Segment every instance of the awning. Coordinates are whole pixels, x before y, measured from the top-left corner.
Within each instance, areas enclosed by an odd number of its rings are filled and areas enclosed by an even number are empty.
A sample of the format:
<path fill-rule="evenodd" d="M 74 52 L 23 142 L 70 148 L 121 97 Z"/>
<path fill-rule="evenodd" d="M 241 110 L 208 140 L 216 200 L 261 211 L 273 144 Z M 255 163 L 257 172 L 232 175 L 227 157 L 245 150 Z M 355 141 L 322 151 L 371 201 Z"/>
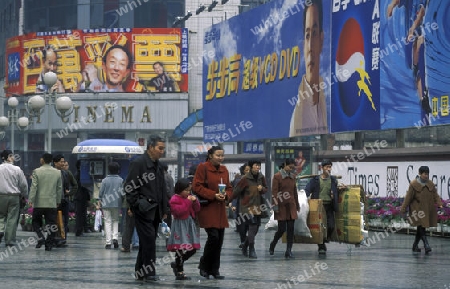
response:
<path fill-rule="evenodd" d="M 132 141 L 127 140 L 111 139 L 92 139 L 83 141 L 73 148 L 72 153 L 75 154 L 96 154 L 100 153 L 123 154 L 144 154 L 144 149 L 136 143 Z"/>

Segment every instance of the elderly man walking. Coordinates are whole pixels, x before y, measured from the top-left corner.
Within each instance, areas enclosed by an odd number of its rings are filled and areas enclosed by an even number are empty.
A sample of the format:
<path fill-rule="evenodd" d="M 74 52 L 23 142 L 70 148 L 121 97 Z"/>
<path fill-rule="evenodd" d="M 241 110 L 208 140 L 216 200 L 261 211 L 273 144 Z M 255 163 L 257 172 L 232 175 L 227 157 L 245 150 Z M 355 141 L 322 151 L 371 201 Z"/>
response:
<path fill-rule="evenodd" d="M 19 167 L 14 165 L 14 156 L 11 150 L 4 150 L 1 154 L 1 158 L 3 162 L 0 166 L 0 243 L 4 236 L 6 246 L 13 246 L 15 241 L 17 228 L 17 221 L 19 216 L 20 206 L 20 201 L 21 197 L 27 197 L 28 193 L 28 185 L 24 173 Z"/>

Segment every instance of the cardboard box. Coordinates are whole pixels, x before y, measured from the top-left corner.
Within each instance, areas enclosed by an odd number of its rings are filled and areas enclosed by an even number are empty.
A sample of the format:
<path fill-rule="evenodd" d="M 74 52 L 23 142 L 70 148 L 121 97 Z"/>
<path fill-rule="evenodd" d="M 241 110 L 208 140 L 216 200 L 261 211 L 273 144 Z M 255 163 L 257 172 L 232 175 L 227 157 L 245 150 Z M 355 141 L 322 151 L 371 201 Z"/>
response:
<path fill-rule="evenodd" d="M 363 237 L 361 229 L 361 215 L 358 213 L 352 213 L 354 214 L 349 214 L 342 218 L 336 218 L 336 232 L 339 242 L 342 242 L 356 244 L 360 243 L 362 241 Z"/>
<path fill-rule="evenodd" d="M 359 244 L 363 239 L 363 237 L 360 226 L 345 226 L 340 228 L 336 228 L 337 236 L 338 234 L 339 241 L 346 243 L 355 244 Z"/>
<path fill-rule="evenodd" d="M 294 236 L 294 243 L 319 244 L 321 244 L 327 236 L 326 223 L 326 213 L 323 207 L 322 200 L 318 199 L 309 199 L 309 206 L 310 208 L 307 220 L 307 224 L 311 232 L 312 238 L 301 236 Z M 286 244 L 286 232 L 282 237 L 282 242 Z"/>
<path fill-rule="evenodd" d="M 358 187 L 351 187 L 346 190 L 340 192 L 339 196 L 338 205 L 338 209 L 340 214 L 349 213 L 360 213 L 361 211 L 361 197 L 360 188 Z"/>

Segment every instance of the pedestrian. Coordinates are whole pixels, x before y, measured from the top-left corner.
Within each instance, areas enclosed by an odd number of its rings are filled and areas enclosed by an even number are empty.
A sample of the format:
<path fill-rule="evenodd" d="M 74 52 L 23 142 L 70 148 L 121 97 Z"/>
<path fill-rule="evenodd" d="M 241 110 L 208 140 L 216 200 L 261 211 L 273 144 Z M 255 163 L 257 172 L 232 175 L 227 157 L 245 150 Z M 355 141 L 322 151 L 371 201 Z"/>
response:
<path fill-rule="evenodd" d="M 308 183 L 305 188 L 306 195 L 312 199 L 321 199 L 323 204 L 324 211 L 326 212 L 327 221 L 326 225 L 327 231 L 327 239 L 324 240 L 322 244 L 318 244 L 318 253 L 322 255 L 326 254 L 327 251 L 326 242 L 329 242 L 333 234 L 335 227 L 335 215 L 338 211 L 338 183 L 336 177 L 331 175 L 332 166 L 332 162 L 328 159 L 324 159 L 321 163 L 322 171 L 321 175 L 313 177 Z"/>
<path fill-rule="evenodd" d="M 135 230 L 135 222 L 134 215 L 131 209 L 131 208 L 126 200 L 125 196 L 122 201 L 122 211 L 124 218 L 123 217 L 122 230 L 122 245 L 120 251 L 125 253 L 129 253 L 131 250 L 132 244 L 132 240 Z"/>
<path fill-rule="evenodd" d="M 57 230 L 56 222 L 57 208 L 60 205 L 62 193 L 62 183 L 61 172 L 54 168 L 50 165 L 53 159 L 52 155 L 45 152 L 40 160 L 41 166 L 33 171 L 32 176 L 32 182 L 29 197 L 29 206 L 33 207 L 32 222 L 33 229 L 39 238 L 35 248 L 41 248 L 45 243 L 45 250 L 50 251 L 55 245 L 54 237 Z M 43 228 L 42 216 L 44 216 L 46 226 Z M 46 237 L 44 236 L 44 232 L 48 233 Z"/>
<path fill-rule="evenodd" d="M 224 279 L 224 276 L 219 273 L 221 252 L 224 238 L 224 230 L 229 226 L 226 211 L 226 201 L 232 198 L 232 187 L 229 180 L 229 173 L 226 167 L 221 164 L 224 159 L 224 151 L 222 147 L 218 146 L 213 146 L 208 150 L 207 155 L 206 162 L 199 164 L 196 171 L 193 183 L 193 189 L 197 195 L 209 201 L 209 204 L 203 206 L 198 214 L 198 218 L 200 227 L 205 229 L 208 236 L 204 248 L 203 255 L 200 259 L 199 267 L 201 276 L 207 278 L 211 275 L 216 279 Z M 219 184 L 225 185 L 225 191 L 222 195 L 219 190 Z"/>
<path fill-rule="evenodd" d="M 175 183 L 173 178 L 169 172 L 168 169 L 168 165 L 165 163 L 163 163 L 162 166 L 164 170 L 165 184 L 166 184 L 167 198 L 168 202 L 174 194 L 174 189 Z M 170 228 L 171 228 L 172 220 L 172 218 L 170 210 L 170 206 L 169 205 L 168 210 L 167 218 L 165 221 Z"/>
<path fill-rule="evenodd" d="M 292 251 L 294 236 L 294 223 L 297 218 L 297 212 L 299 208 L 298 198 L 296 186 L 295 169 L 295 161 L 292 159 L 286 159 L 281 166 L 280 171 L 273 176 L 272 185 L 272 194 L 274 217 L 278 222 L 278 228 L 274 235 L 272 242 L 270 243 L 269 252 L 270 255 L 274 255 L 274 250 L 278 241 L 287 230 L 287 245 L 285 253 L 285 258 L 294 258 Z"/>
<path fill-rule="evenodd" d="M 242 247 L 242 252 L 244 256 L 248 256 L 250 258 L 256 259 L 257 257 L 254 245 L 255 245 L 255 237 L 261 224 L 261 216 L 262 212 L 261 207 L 261 196 L 266 193 L 268 189 L 265 178 L 260 171 L 261 169 L 261 162 L 257 160 L 252 160 L 248 162 L 248 166 L 251 168 L 249 172 L 245 174 L 234 188 L 233 193 L 233 198 L 239 198 L 239 214 L 236 220 L 240 224 L 244 223 L 248 225 L 248 233 Z"/>
<path fill-rule="evenodd" d="M 60 233 L 56 246 L 58 247 L 62 247 L 66 246 L 68 229 L 69 209 L 69 203 L 72 191 L 70 189 L 72 180 L 69 179 L 69 175 L 64 169 L 65 163 L 65 159 L 63 155 L 59 154 L 53 158 L 53 164 L 55 168 L 59 170 L 61 175 L 62 181 L 62 192 L 60 204 L 58 207 L 58 211 L 61 211 L 61 214 L 58 213 L 57 218 L 57 224 L 62 224 L 59 229 Z M 62 220 L 59 220 L 60 216 L 62 216 Z"/>
<path fill-rule="evenodd" d="M 246 237 L 249 227 L 249 226 L 247 222 L 242 222 L 241 220 L 237 220 L 240 212 L 240 196 L 235 196 L 237 197 L 233 197 L 233 199 L 231 203 L 232 205 L 232 211 L 234 212 L 236 223 L 236 230 L 239 234 L 240 239 L 240 243 L 239 247 L 242 251 L 242 249 L 246 240 L 247 236 Z M 250 167 L 246 161 L 239 169 L 240 173 L 239 175 L 238 173 L 232 183 L 233 189 L 236 188 L 237 185 L 242 178 L 249 172 L 250 172 Z"/>
<path fill-rule="evenodd" d="M 86 187 L 81 184 L 81 160 L 76 161 L 76 167 L 77 171 L 75 175 L 75 178 L 79 185 L 77 191 L 74 196 L 75 202 L 75 216 L 76 214 L 75 235 L 77 236 L 81 236 L 85 233 L 92 232 L 88 229 L 87 218 L 86 219 L 88 203 L 90 201 L 91 195 L 90 191 Z"/>
<path fill-rule="evenodd" d="M 417 226 L 415 238 L 412 249 L 413 252 L 422 252 L 418 245 L 421 239 L 423 242 L 426 254 L 430 253 L 432 250 L 426 237 L 426 228 L 437 226 L 437 213 L 435 207 L 435 203 L 441 209 L 443 205 L 441 199 L 437 193 L 436 186 L 429 178 L 429 166 L 421 166 L 419 169 L 419 177 L 411 181 L 408 190 L 401 208 L 402 213 L 406 212 L 406 208 L 409 207 L 409 215 L 408 220 L 412 226 Z"/>
<path fill-rule="evenodd" d="M 0 243 L 4 236 L 6 246 L 13 246 L 15 241 L 17 228 L 17 221 L 19 217 L 19 213 L 21 204 L 21 199 L 28 197 L 28 184 L 23 172 L 19 167 L 14 165 L 14 155 L 11 150 L 4 150 L 1 154 L 2 164 L 0 164 L 0 239 Z"/>
<path fill-rule="evenodd" d="M 123 179 L 118 175 L 120 167 L 117 162 L 110 162 L 108 165 L 109 174 L 102 180 L 99 192 L 99 205 L 103 211 L 105 226 L 104 230 L 106 242 L 105 249 L 111 249 L 113 243 L 114 249 L 118 249 L 118 235 L 119 215 L 119 211 L 121 207 L 122 201 L 123 183 Z"/>
<path fill-rule="evenodd" d="M 144 154 L 131 161 L 127 177 L 124 185 L 127 201 L 135 217 L 135 225 L 140 240 L 140 244 L 135 266 L 135 275 L 137 281 L 141 281 L 150 282 L 159 280 L 155 273 L 156 250 L 156 233 L 159 225 L 167 216 L 167 195 L 163 168 L 158 160 L 164 155 L 165 145 L 164 139 L 158 136 L 151 136 L 147 143 L 147 148 Z"/>
<path fill-rule="evenodd" d="M 175 193 L 170 200 L 170 207 L 173 218 L 170 236 L 167 243 L 167 250 L 170 251 L 175 252 L 175 262 L 170 263 L 177 280 L 187 280 L 192 279 L 184 274 L 184 262 L 186 261 L 196 253 L 196 250 L 200 249 L 200 235 L 196 227 L 195 220 L 196 214 L 200 209 L 200 204 L 197 198 L 191 194 L 192 185 L 188 179 L 179 179 L 175 185 Z"/>

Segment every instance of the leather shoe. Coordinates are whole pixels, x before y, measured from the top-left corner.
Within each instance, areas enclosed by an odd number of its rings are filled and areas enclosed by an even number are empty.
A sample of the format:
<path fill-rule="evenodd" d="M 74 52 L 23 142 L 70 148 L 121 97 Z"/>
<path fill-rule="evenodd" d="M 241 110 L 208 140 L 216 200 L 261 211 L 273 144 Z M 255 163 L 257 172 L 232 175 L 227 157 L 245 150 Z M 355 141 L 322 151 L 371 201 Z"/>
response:
<path fill-rule="evenodd" d="M 127 249 L 123 247 L 121 247 L 120 251 L 122 252 L 129 253 L 130 251 L 130 249 Z"/>
<path fill-rule="evenodd" d="M 143 278 L 144 282 L 154 282 L 159 280 L 159 277 L 157 276 L 147 276 Z"/>
<path fill-rule="evenodd" d="M 212 273 L 209 274 L 211 275 L 215 278 L 213 279 L 223 279 L 226 277 L 224 276 L 219 274 L 221 273 L 217 272 L 219 271 Z"/>
<path fill-rule="evenodd" d="M 37 249 L 41 248 L 43 244 L 44 245 L 45 244 L 45 240 L 39 240 L 35 247 Z"/>
<path fill-rule="evenodd" d="M 1 243 L 3 236 L 4 238 L 4 233 L 2 232 L 0 232 L 0 243 Z"/>
<path fill-rule="evenodd" d="M 45 251 L 51 251 L 52 250 L 52 246 L 45 246 Z"/>
<path fill-rule="evenodd" d="M 201 269 L 200 270 L 200 275 L 205 278 L 208 279 L 209 279 L 209 275 L 205 270 Z"/>
<path fill-rule="evenodd" d="M 114 239 L 113 240 L 113 245 L 114 249 L 117 249 L 119 246 L 118 241 Z"/>

